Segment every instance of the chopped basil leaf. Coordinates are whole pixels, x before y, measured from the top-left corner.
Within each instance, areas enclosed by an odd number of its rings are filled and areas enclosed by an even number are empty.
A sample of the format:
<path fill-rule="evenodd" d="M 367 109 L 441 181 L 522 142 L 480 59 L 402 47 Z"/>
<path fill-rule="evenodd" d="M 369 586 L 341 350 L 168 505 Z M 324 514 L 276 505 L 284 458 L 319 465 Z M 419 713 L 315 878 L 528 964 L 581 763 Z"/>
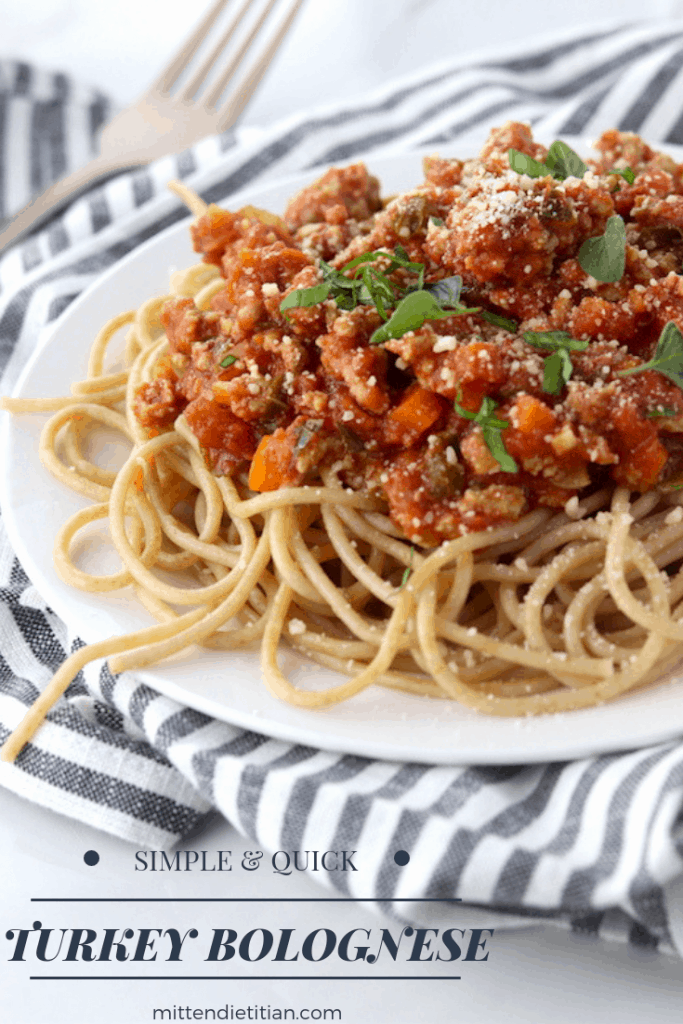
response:
<path fill-rule="evenodd" d="M 520 174 L 525 174 L 533 178 L 551 176 L 558 180 L 563 180 L 568 177 L 575 177 L 582 178 L 587 170 L 587 166 L 574 150 L 561 140 L 555 140 L 550 147 L 544 163 L 543 163 L 513 148 L 508 150 L 508 158 L 511 169 Z"/>
<path fill-rule="evenodd" d="M 329 294 L 341 309 L 350 310 L 360 304 L 375 305 L 383 319 L 387 319 L 387 307 L 394 307 L 407 290 L 396 285 L 386 276 L 401 268 L 417 275 L 417 290 L 422 289 L 424 278 L 424 264 L 410 260 L 406 251 L 401 245 L 396 245 L 393 254 L 382 252 L 363 253 L 338 270 L 321 260 L 321 267 L 324 281 L 329 287 Z M 374 264 L 381 256 L 389 260 L 386 270 L 382 272 L 368 264 Z M 355 271 L 351 276 L 347 276 L 347 271 Z"/>
<path fill-rule="evenodd" d="M 645 414 L 645 418 L 661 418 L 675 416 L 676 414 L 676 410 L 669 407 L 661 407 L 661 409 L 655 409 L 650 411 Z"/>
<path fill-rule="evenodd" d="M 229 354 L 220 362 L 220 367 L 226 368 L 232 365 L 237 361 L 237 357 L 233 355 Z"/>
<path fill-rule="evenodd" d="M 555 351 L 563 349 L 582 352 L 588 348 L 589 341 L 576 339 L 566 331 L 557 331 L 547 331 L 541 332 L 525 331 L 523 335 L 525 341 L 535 347 Z"/>
<path fill-rule="evenodd" d="M 478 307 L 466 307 L 461 305 L 460 296 L 462 285 L 462 278 L 457 274 L 427 286 L 426 290 L 430 292 L 442 307 L 452 309 L 459 315 L 467 313 L 476 314 L 489 323 L 512 333 L 517 333 L 517 324 L 511 320 Z"/>
<path fill-rule="evenodd" d="M 578 255 L 578 261 L 584 271 L 600 282 L 616 282 L 622 278 L 625 267 L 625 246 L 626 238 L 624 220 L 618 215 L 612 215 L 608 220 L 603 235 L 587 239 L 583 243 Z"/>
<path fill-rule="evenodd" d="M 630 186 L 634 183 L 636 176 L 633 170 L 629 166 L 622 169 L 618 168 L 612 168 L 602 173 L 606 175 L 618 175 L 624 178 Z"/>
<path fill-rule="evenodd" d="M 393 307 L 396 302 L 396 290 L 390 280 L 383 274 L 367 266 L 363 266 L 360 274 L 362 285 L 359 294 L 360 302 L 367 304 L 374 304 L 383 320 L 387 320 L 386 306 Z"/>
<path fill-rule="evenodd" d="M 391 273 L 396 269 L 401 268 L 419 274 L 419 286 L 421 289 L 424 275 L 424 264 L 410 261 L 407 253 L 403 246 L 399 244 L 394 247 L 394 254 L 391 258 L 387 273 Z"/>
<path fill-rule="evenodd" d="M 502 471 L 509 473 L 517 473 L 519 469 L 514 459 L 509 454 L 506 449 L 499 428 L 483 425 L 482 430 L 484 440 L 491 453 L 499 464 Z"/>
<path fill-rule="evenodd" d="M 461 407 L 457 399 L 454 403 L 455 410 L 460 416 L 473 421 L 481 426 L 483 439 L 490 452 L 499 464 L 503 472 L 512 473 L 517 473 L 519 469 L 513 457 L 507 452 L 500 432 L 509 426 L 509 422 L 497 418 L 493 414 L 498 404 L 488 396 L 484 396 L 478 413 L 473 413 Z"/>
<path fill-rule="evenodd" d="M 483 319 L 494 326 L 498 327 L 512 333 L 516 333 L 518 325 L 512 320 L 489 311 L 480 309 L 477 314 Z"/>
<path fill-rule="evenodd" d="M 427 290 L 420 290 L 409 293 L 400 301 L 390 319 L 380 327 L 375 330 L 370 339 L 370 345 L 380 344 L 392 338 L 400 338 L 408 332 L 419 329 L 426 321 L 454 315 L 453 311 L 444 311 Z"/>
<path fill-rule="evenodd" d="M 414 272 L 421 275 L 424 273 L 424 264 L 410 261 L 407 253 L 403 246 L 399 244 L 395 246 L 393 255 L 380 251 L 362 254 L 354 258 L 342 267 L 342 272 L 354 269 L 361 264 L 375 262 L 381 257 L 387 257 L 390 263 L 385 273 L 391 273 L 395 270 L 401 268 Z M 373 269 L 373 273 L 377 273 Z"/>
<path fill-rule="evenodd" d="M 284 298 L 280 304 L 280 311 L 284 313 L 288 309 L 292 308 L 309 307 L 316 305 L 324 301 L 328 296 L 330 292 L 330 285 L 327 283 L 322 283 L 312 287 L 303 289 L 296 289 Z"/>
<path fill-rule="evenodd" d="M 412 564 L 414 552 L 414 548 L 412 545 L 410 549 L 409 563 L 404 570 L 401 580 L 401 585 L 397 588 L 400 590 L 405 586 L 411 574 L 412 570 Z"/>
<path fill-rule="evenodd" d="M 444 223 L 443 219 L 437 217 L 431 216 L 429 219 L 430 223 L 437 227 L 443 227 Z"/>
<path fill-rule="evenodd" d="M 535 178 L 548 176 L 552 173 L 549 167 L 524 153 L 513 148 L 508 149 L 508 158 L 511 169 L 520 174 L 525 174 L 530 177 Z"/>
<path fill-rule="evenodd" d="M 651 360 L 638 366 L 625 370 L 619 371 L 618 375 L 622 377 L 647 370 L 653 370 L 663 374 L 683 391 L 683 336 L 675 322 L 669 321 L 663 329 L 660 335 L 654 355 Z"/>
<path fill-rule="evenodd" d="M 526 342 L 536 348 L 549 350 L 553 353 L 544 360 L 544 368 L 543 391 L 549 394 L 558 396 L 571 378 L 573 370 L 570 351 L 585 351 L 588 347 L 588 341 L 573 338 L 567 331 L 552 331 L 538 332 L 526 331 L 523 336 Z"/>
<path fill-rule="evenodd" d="M 544 360 L 543 391 L 548 394 L 559 395 L 571 377 L 573 369 L 571 359 L 566 349 L 559 349 Z"/>
<path fill-rule="evenodd" d="M 326 262 L 321 260 L 320 267 L 323 277 L 324 282 L 331 286 L 332 290 L 337 289 L 356 290 L 359 282 L 347 277 L 338 270 L 332 267 Z"/>
<path fill-rule="evenodd" d="M 323 261 L 321 261 L 321 268 L 324 282 L 329 286 L 331 298 L 335 300 L 339 308 L 348 311 L 356 307 L 360 302 L 359 293 L 362 286 L 362 281 L 348 278 L 343 274 Z"/>
<path fill-rule="evenodd" d="M 367 262 L 375 262 L 378 258 L 379 253 L 373 252 L 367 252 L 359 255 L 344 265 L 343 270 L 347 271 Z"/>
<path fill-rule="evenodd" d="M 458 308 L 460 305 L 460 296 L 462 285 L 462 278 L 458 275 L 454 275 L 427 286 L 427 290 L 443 308 Z"/>
<path fill-rule="evenodd" d="M 582 178 L 587 170 L 587 166 L 574 150 L 561 140 L 556 140 L 550 146 L 546 159 L 546 164 L 555 179 L 563 180 L 568 177 Z"/>
<path fill-rule="evenodd" d="M 518 327 L 513 321 L 478 307 L 468 308 L 460 304 L 461 278 L 458 274 L 424 288 L 424 264 L 410 260 L 406 251 L 401 245 L 396 245 L 393 254 L 381 252 L 363 253 L 338 270 L 321 260 L 320 266 L 324 281 L 310 288 L 293 290 L 280 304 L 280 310 L 287 316 L 286 309 L 313 306 L 330 297 L 335 300 L 339 308 L 349 311 L 360 304 L 374 305 L 380 315 L 387 323 L 373 333 L 369 343 L 378 344 L 389 339 L 402 337 L 407 331 L 419 329 L 426 320 L 438 319 L 451 315 L 478 314 L 489 323 L 514 333 Z M 418 275 L 417 282 L 406 288 L 396 285 L 388 275 L 399 269 Z M 389 260 L 383 273 L 372 265 L 382 256 Z M 394 312 L 389 318 L 389 311 L 393 307 Z"/>

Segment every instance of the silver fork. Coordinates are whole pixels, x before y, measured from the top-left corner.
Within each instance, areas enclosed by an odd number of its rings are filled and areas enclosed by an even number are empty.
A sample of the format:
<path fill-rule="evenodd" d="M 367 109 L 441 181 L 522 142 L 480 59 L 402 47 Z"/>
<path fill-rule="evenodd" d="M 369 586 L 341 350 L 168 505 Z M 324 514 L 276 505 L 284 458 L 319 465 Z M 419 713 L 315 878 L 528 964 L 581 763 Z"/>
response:
<path fill-rule="evenodd" d="M 259 83 L 287 32 L 303 0 L 288 0 L 284 15 L 265 47 L 238 78 L 237 72 L 251 46 L 262 30 L 278 0 L 269 0 L 236 50 L 221 67 L 220 60 L 250 10 L 259 0 L 244 0 L 210 53 L 180 90 L 172 95 L 172 90 L 206 39 L 229 0 L 216 0 L 215 4 L 145 94 L 134 104 L 116 115 L 101 133 L 99 155 L 87 164 L 58 181 L 24 207 L 0 234 L 0 252 L 21 239 L 94 184 L 122 171 L 146 164 L 160 157 L 182 150 L 208 135 L 222 132 L 235 123 Z M 235 83 L 221 104 L 221 99 L 233 78 Z M 201 86 L 213 73 L 214 77 L 201 93 Z"/>

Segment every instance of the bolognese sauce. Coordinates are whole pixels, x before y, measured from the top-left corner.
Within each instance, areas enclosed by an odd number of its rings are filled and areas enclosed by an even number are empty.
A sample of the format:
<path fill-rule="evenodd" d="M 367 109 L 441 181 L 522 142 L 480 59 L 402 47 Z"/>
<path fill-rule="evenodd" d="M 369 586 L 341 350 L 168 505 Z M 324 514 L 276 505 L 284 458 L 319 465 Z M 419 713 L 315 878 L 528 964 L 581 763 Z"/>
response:
<path fill-rule="evenodd" d="M 560 174 L 554 153 L 533 140 L 529 126 L 511 123 L 493 131 L 479 158 L 467 161 L 428 157 L 424 182 L 382 204 L 377 180 L 360 164 L 330 171 L 291 200 L 282 219 L 250 208 L 233 214 L 212 205 L 192 230 L 195 249 L 219 267 L 225 283 L 203 312 L 189 298 L 172 299 L 163 312 L 169 351 L 136 395 L 135 414 L 149 432 L 165 431 L 182 412 L 216 474 L 247 474 L 251 490 L 266 491 L 314 481 L 323 466 L 334 466 L 345 486 L 369 491 L 385 499 L 392 521 L 412 542 L 428 546 L 517 519 L 538 506 L 572 509 L 576 497 L 611 482 L 641 493 L 656 487 L 676 487 L 683 470 L 683 390 L 655 357 L 667 333 L 683 327 L 683 168 L 630 133 L 606 132 L 596 144 L 597 156 L 578 173 L 571 163 Z"/>

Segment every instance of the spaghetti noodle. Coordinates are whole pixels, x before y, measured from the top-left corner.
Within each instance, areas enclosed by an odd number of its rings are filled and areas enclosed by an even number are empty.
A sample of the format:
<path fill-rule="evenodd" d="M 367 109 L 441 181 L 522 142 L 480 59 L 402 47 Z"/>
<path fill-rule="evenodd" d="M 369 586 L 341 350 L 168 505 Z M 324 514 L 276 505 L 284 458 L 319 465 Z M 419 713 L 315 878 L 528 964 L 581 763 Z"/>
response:
<path fill-rule="evenodd" d="M 677 482 L 683 397 L 673 378 L 644 367 L 662 325 L 683 321 L 683 303 L 666 256 L 678 244 L 655 201 L 639 201 L 654 184 L 678 201 L 679 171 L 634 138 L 607 132 L 594 170 L 553 178 L 552 154 L 535 143 L 524 126 L 512 125 L 494 132 L 478 163 L 428 160 L 426 184 L 380 208 L 375 181 L 355 167 L 302 192 L 288 208 L 288 223 L 252 208 L 225 215 L 186 195 L 200 221 L 194 239 L 209 261 L 174 275 L 170 293 L 105 324 L 93 344 L 87 374 L 64 399 L 5 399 L 10 412 L 51 412 L 40 439 L 40 459 L 55 477 L 91 501 L 65 524 L 55 541 L 55 567 L 68 584 L 93 593 L 131 587 L 158 624 L 72 653 L 1 751 L 11 761 L 82 666 L 105 656 L 113 672 L 140 669 L 198 645 L 227 651 L 260 643 L 263 677 L 273 695 L 303 708 L 324 708 L 377 684 L 429 697 L 452 699 L 485 714 L 516 716 L 590 707 L 657 679 L 683 655 L 683 495 Z M 602 283 L 580 266 L 576 253 L 615 216 L 629 225 L 620 282 Z M 110 575 L 94 575 L 77 566 L 74 553 L 81 530 L 106 517 L 122 568 Z M 322 691 L 292 686 L 277 664 L 280 641 L 349 679 Z M 100 467 L 87 453 L 102 424 L 125 437 L 131 452 L 118 472 Z M 108 345 L 125 330 L 125 369 L 106 370 Z M 505 164 L 510 149 L 542 167 L 538 175 L 521 173 Z M 428 315 L 392 328 L 398 310 L 417 305 L 416 294 Z M 634 180 L 610 167 L 629 146 Z M 600 427 L 608 395 L 614 420 Z M 287 368 L 274 386 L 274 359 Z M 629 344 L 621 337 L 637 321 Z"/>

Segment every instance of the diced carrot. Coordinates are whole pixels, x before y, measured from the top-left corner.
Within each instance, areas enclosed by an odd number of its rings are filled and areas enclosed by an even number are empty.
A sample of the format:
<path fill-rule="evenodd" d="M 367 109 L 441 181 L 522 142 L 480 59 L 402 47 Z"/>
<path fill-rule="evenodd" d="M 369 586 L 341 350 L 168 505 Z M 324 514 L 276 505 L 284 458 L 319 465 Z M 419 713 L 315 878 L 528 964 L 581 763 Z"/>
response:
<path fill-rule="evenodd" d="M 554 429 L 556 424 L 556 419 L 554 414 L 543 402 L 532 396 L 524 394 L 519 397 L 515 405 L 515 426 L 521 433 L 528 434 L 536 432 L 548 433 Z"/>
<path fill-rule="evenodd" d="M 231 380 L 235 377 L 240 376 L 243 372 L 241 368 L 237 370 L 228 377 L 228 373 L 233 369 L 232 365 L 227 371 L 223 371 L 222 378 L 214 381 L 211 386 L 212 388 L 213 400 L 220 405 L 225 405 L 229 406 L 234 398 L 234 394 L 228 386 Z"/>
<path fill-rule="evenodd" d="M 275 490 L 281 486 L 284 478 L 281 447 L 279 439 L 275 439 L 273 435 L 265 435 L 261 440 L 253 457 L 249 473 L 248 484 L 251 490 L 260 492 Z"/>
<path fill-rule="evenodd" d="M 442 402 L 438 395 L 418 385 L 413 385 L 408 390 L 399 405 L 391 410 L 388 415 L 390 419 L 407 428 L 418 433 L 426 431 L 440 416 L 443 409 Z"/>
<path fill-rule="evenodd" d="M 616 478 L 639 491 L 644 492 L 654 487 L 657 483 L 669 456 L 667 451 L 656 436 L 647 439 L 631 449 L 628 454 L 628 463 L 619 473 L 615 472 Z"/>

